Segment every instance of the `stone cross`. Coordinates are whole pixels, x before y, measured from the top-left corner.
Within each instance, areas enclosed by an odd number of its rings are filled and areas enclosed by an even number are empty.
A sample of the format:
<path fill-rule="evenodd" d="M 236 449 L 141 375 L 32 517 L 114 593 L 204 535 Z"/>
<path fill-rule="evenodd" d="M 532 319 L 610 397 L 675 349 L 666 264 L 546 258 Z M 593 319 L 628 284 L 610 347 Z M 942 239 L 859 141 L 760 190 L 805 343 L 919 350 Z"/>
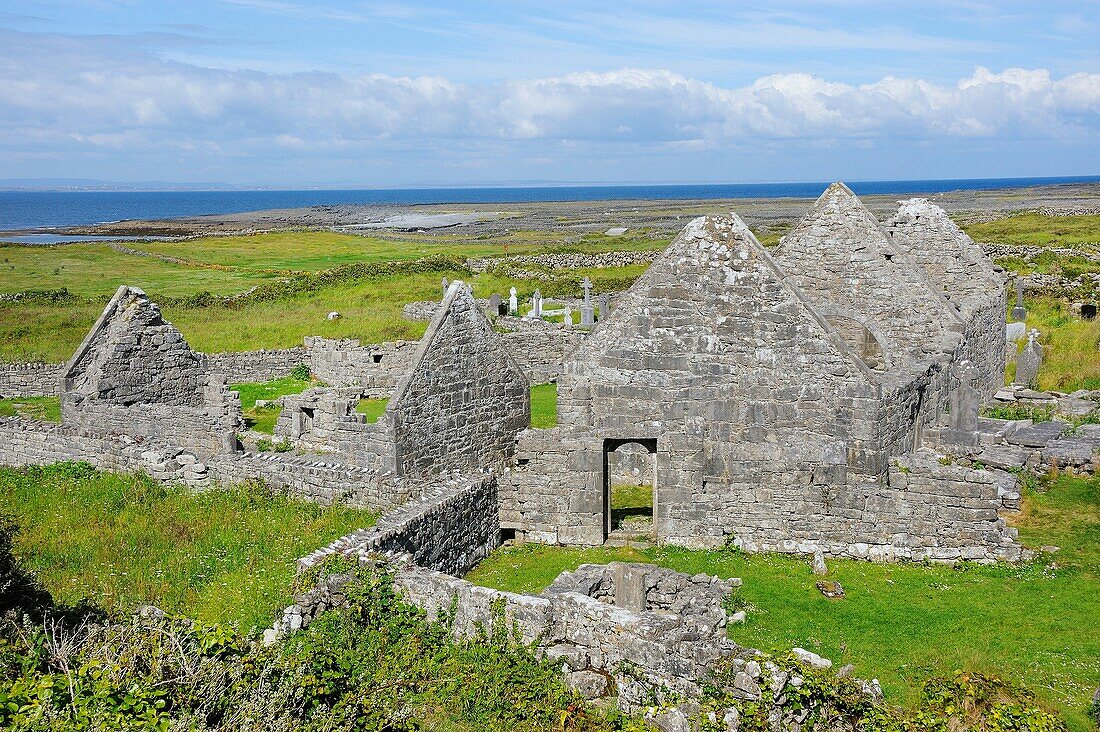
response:
<path fill-rule="evenodd" d="M 581 308 L 580 326 L 585 327 L 590 327 L 594 325 L 595 321 L 595 310 L 591 300 L 591 290 L 592 284 L 590 279 L 586 276 L 582 281 L 581 285 L 584 290 L 584 302 Z"/>
<path fill-rule="evenodd" d="M 509 315 L 514 315 L 518 313 L 519 308 L 516 288 L 514 286 L 510 288 L 510 294 L 508 300 Z"/>
<path fill-rule="evenodd" d="M 1017 358 L 1015 378 L 1013 384 L 1030 387 L 1035 386 L 1039 369 L 1043 358 L 1044 349 L 1038 342 L 1039 331 L 1033 328 L 1028 335 L 1028 341 L 1024 348 Z"/>
<path fill-rule="evenodd" d="M 540 289 L 536 289 L 532 296 L 532 308 L 525 317 L 535 319 L 541 318 L 542 312 L 542 297 Z"/>
<path fill-rule="evenodd" d="M 448 278 L 444 277 L 442 279 L 442 287 L 443 297 L 446 297 L 447 291 L 449 287 L 450 282 L 449 282 Z"/>
<path fill-rule="evenodd" d="M 1026 309 L 1024 305 L 1024 293 L 1023 282 L 1021 278 L 1017 278 L 1015 282 L 1016 296 L 1016 303 L 1011 312 L 1011 317 L 1016 321 L 1021 322 L 1026 319 Z"/>

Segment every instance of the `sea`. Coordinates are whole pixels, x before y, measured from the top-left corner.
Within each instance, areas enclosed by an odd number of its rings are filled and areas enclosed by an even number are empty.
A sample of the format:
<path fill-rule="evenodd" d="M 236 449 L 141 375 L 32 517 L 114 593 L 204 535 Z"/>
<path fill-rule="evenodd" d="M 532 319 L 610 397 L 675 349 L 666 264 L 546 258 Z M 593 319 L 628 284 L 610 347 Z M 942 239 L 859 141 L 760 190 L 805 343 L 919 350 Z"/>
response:
<path fill-rule="evenodd" d="M 124 220 L 143 220 L 327 205 L 366 204 L 446 204 L 661 199 L 816 198 L 828 184 L 824 182 L 796 182 L 788 183 L 543 186 L 325 190 L 109 191 L 0 190 L 0 231 L 17 231 L 87 225 Z M 856 181 L 847 184 L 859 195 L 887 194 L 892 195 L 931 194 L 954 191 L 1100 182 L 1100 176 L 938 180 Z M 49 237 L 62 242 L 69 237 L 54 235 Z"/>

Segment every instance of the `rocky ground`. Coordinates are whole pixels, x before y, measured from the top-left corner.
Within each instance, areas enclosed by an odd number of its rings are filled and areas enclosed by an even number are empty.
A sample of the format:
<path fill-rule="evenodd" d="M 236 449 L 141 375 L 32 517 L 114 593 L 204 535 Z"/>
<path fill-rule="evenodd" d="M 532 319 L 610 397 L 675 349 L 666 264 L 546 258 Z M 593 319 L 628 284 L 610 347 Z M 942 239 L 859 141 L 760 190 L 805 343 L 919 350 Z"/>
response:
<path fill-rule="evenodd" d="M 754 229 L 789 225 L 807 212 L 812 201 L 795 197 L 715 200 L 647 200 L 407 205 L 332 205 L 153 221 L 126 221 L 56 230 L 63 234 L 137 236 L 188 236 L 212 234 L 235 234 L 285 229 L 344 227 L 372 231 L 437 231 L 469 235 L 498 234 L 508 230 L 563 231 L 603 231 L 612 227 L 643 228 L 671 234 L 680 229 L 688 218 L 705 213 L 734 210 Z M 1097 212 L 1100 184 L 1066 184 L 1049 186 L 975 191 L 955 191 L 930 196 L 937 204 L 966 221 L 997 218 L 1015 211 L 1041 209 L 1066 213 Z M 878 216 L 889 215 L 900 195 L 874 195 L 860 197 Z"/>

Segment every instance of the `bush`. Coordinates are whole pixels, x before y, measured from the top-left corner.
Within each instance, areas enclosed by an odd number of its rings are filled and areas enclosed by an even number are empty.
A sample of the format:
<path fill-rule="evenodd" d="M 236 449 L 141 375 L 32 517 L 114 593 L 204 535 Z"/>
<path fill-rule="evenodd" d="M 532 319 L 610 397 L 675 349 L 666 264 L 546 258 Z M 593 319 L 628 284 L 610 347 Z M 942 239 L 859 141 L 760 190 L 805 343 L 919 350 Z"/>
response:
<path fill-rule="evenodd" d="M 290 372 L 289 376 L 294 379 L 301 381 L 305 381 L 311 379 L 311 374 L 309 366 L 305 364 L 299 364 Z"/>

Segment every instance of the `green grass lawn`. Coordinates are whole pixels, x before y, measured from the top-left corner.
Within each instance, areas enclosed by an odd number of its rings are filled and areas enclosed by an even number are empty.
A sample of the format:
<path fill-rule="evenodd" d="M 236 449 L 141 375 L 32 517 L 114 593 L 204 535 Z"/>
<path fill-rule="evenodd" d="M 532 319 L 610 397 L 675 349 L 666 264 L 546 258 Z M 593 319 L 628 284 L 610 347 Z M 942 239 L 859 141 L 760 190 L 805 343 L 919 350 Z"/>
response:
<path fill-rule="evenodd" d="M 1039 388 L 1070 392 L 1079 389 L 1100 389 L 1100 319 L 1084 320 L 1071 313 L 1063 302 L 1050 298 L 1027 298 L 1027 328 L 1037 328 L 1040 332 L 1040 343 L 1046 348 L 1038 377 Z M 1007 379 L 1014 377 L 1014 363 L 1008 367 Z M 1017 345 L 1021 350 L 1026 343 L 1026 339 Z"/>
<path fill-rule="evenodd" d="M 0 293 L 12 293 L 30 290 L 51 290 L 67 288 L 69 292 L 83 298 L 109 298 L 121 284 L 137 286 L 151 293 L 174 296 L 187 295 L 206 290 L 216 294 L 230 294 L 243 291 L 276 275 L 244 270 L 209 269 L 166 262 L 155 258 L 120 253 L 103 244 L 74 244 L 47 247 L 0 244 Z"/>
<path fill-rule="evenodd" d="M 33 571 L 59 602 L 73 604 L 84 599 L 106 609 L 127 614 L 144 603 L 207 622 L 237 622 L 244 629 L 269 626 L 276 610 L 290 603 L 296 559 L 356 529 L 374 525 L 374 514 L 339 506 L 328 507 L 266 494 L 255 487 L 192 493 L 180 488 L 166 487 L 147 477 L 98 473 L 83 465 L 62 464 L 45 468 L 0 469 L 0 503 L 21 527 L 14 550 L 22 565 Z"/>
<path fill-rule="evenodd" d="M 273 404 L 256 407 L 256 400 L 272 400 L 285 395 L 300 393 L 310 388 L 324 385 L 320 381 L 310 378 L 303 378 L 293 375 L 261 383 L 239 383 L 231 386 L 239 395 L 246 428 L 265 434 L 272 434 L 277 419 L 281 411 L 281 406 Z"/>
<path fill-rule="evenodd" d="M 571 548 L 531 545 L 498 550 L 467 577 L 478 584 L 518 592 L 539 592 L 561 572 L 587 562 L 605 563 L 616 560 L 651 562 L 693 574 L 702 572 L 745 580 L 740 595 L 749 605 L 748 623 L 730 629 L 732 638 L 744 645 L 772 651 L 800 646 L 828 656 L 839 665 L 855 663 L 857 676 L 879 678 L 889 702 L 912 704 L 921 681 L 929 675 L 963 669 L 983 669 L 1024 682 L 1063 713 L 1074 731 L 1091 729 L 1084 712 L 1100 681 L 1100 479 L 1062 476 L 1043 494 L 1029 493 L 1017 525 L 1027 546 L 1056 545 L 1062 550 L 1022 566 L 947 566 L 830 561 L 830 578 L 840 581 L 848 594 L 843 600 L 827 600 L 817 591 L 806 558 L 660 547 L 649 549 Z"/>
<path fill-rule="evenodd" d="M 530 390 L 530 426 L 536 428 L 548 428 L 557 425 L 557 383 L 533 385 Z"/>
<path fill-rule="evenodd" d="M 1089 215 L 1050 217 L 1035 213 L 1024 213 L 987 222 L 967 225 L 963 228 L 975 241 L 1016 245 L 1075 247 L 1090 249 L 1100 248 L 1100 216 Z"/>
<path fill-rule="evenodd" d="M 613 485 L 611 489 L 611 522 L 612 528 L 630 528 L 644 525 L 651 526 L 653 513 L 653 485 Z"/>
<path fill-rule="evenodd" d="M 19 398 L 0 398 L 0 417 L 18 416 L 22 418 L 56 422 L 61 422 L 60 406 L 58 397 L 21 397 Z"/>
<path fill-rule="evenodd" d="M 360 400 L 356 406 L 356 412 L 365 415 L 368 423 L 374 423 L 382 416 L 387 406 L 389 398 L 365 398 Z"/>

